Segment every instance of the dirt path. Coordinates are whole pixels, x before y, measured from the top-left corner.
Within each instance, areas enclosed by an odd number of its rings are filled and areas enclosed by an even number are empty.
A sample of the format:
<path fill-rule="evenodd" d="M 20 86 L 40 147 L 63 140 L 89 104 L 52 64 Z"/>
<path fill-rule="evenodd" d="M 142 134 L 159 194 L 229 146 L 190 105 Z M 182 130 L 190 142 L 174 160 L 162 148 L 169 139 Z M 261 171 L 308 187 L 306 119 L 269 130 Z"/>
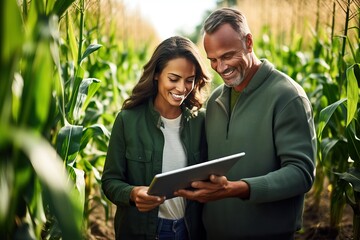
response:
<path fill-rule="evenodd" d="M 329 224 L 329 211 L 330 207 L 329 192 L 324 191 L 318 208 L 315 207 L 313 194 L 311 191 L 307 194 L 305 206 L 303 226 L 303 231 L 297 234 L 295 240 L 349 240 L 353 239 L 352 224 L 353 216 L 353 212 L 349 205 L 345 207 L 340 230 L 338 235 L 330 231 Z M 90 240 L 114 240 L 113 219 L 113 214 L 107 221 L 105 218 L 105 210 L 101 207 L 97 206 L 91 214 L 90 217 L 90 229 L 88 235 Z M 115 212 L 115 206 L 112 206 L 112 212 Z"/>

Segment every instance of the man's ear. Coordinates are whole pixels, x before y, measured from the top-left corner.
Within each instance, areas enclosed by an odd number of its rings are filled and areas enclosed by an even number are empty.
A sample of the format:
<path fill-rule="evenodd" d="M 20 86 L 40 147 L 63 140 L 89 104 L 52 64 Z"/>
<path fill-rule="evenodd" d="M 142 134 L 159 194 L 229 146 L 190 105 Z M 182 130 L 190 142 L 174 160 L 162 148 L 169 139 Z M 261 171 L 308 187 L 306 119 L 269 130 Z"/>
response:
<path fill-rule="evenodd" d="M 251 52 L 253 48 L 253 40 L 251 32 L 250 34 L 249 32 L 246 36 L 246 49 L 250 51 Z"/>

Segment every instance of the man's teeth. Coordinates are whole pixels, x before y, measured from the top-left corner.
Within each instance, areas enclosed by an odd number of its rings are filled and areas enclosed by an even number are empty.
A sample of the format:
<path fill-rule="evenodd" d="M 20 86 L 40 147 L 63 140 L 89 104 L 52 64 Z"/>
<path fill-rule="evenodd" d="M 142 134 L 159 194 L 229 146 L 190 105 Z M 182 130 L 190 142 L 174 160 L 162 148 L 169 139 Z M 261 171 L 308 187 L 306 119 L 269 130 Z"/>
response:
<path fill-rule="evenodd" d="M 224 72 L 223 75 L 226 76 L 227 76 L 233 73 L 233 70 L 228 70 Z"/>

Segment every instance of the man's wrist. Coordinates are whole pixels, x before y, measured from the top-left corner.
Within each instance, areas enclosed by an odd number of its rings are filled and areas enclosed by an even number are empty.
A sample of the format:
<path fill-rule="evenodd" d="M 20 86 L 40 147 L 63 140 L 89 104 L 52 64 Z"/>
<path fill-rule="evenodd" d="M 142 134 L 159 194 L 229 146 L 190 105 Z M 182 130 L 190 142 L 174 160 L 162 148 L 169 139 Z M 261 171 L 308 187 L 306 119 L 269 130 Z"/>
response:
<path fill-rule="evenodd" d="M 230 182 L 230 188 L 231 196 L 240 198 L 245 200 L 250 198 L 250 187 L 247 182 L 240 180 L 241 181 Z"/>

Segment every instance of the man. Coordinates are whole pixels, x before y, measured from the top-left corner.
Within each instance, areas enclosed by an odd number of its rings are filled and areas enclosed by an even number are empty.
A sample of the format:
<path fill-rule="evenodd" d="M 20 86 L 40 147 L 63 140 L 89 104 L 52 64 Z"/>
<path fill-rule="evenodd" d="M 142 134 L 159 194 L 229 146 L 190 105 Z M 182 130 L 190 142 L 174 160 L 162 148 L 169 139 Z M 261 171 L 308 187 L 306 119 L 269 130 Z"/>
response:
<path fill-rule="evenodd" d="M 194 191 L 180 190 L 175 194 L 205 203 L 203 219 L 206 228 L 208 239 L 247 239 L 272 239 L 277 240 L 294 238 L 294 233 L 301 228 L 304 197 L 313 184 L 316 152 L 316 138 L 311 105 L 303 89 L 291 78 L 275 69 L 271 63 L 266 60 L 259 60 L 253 50 L 253 39 L 244 15 L 235 9 L 223 8 L 212 13 L 205 21 L 203 44 L 212 68 L 222 77 L 224 84 L 215 89 L 208 101 L 206 119 L 206 129 L 209 160 L 239 152 L 245 152 L 245 156 L 224 176 L 211 176 L 210 182 L 193 182 Z"/>

